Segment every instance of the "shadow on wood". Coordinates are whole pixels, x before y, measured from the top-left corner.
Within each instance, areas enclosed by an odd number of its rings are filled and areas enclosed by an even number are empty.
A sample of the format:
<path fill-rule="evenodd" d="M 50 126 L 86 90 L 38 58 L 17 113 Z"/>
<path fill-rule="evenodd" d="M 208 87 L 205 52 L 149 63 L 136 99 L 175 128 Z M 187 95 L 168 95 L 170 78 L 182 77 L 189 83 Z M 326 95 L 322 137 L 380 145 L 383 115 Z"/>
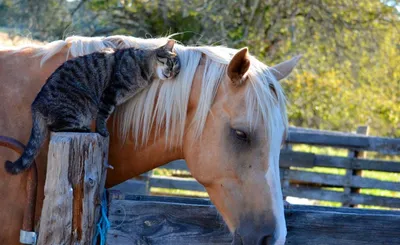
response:
<path fill-rule="evenodd" d="M 199 200 L 187 198 L 177 198 L 142 196 L 129 196 L 127 200 L 121 193 L 110 193 L 110 202 L 109 217 L 111 224 L 111 228 L 107 234 L 107 245 L 137 244 L 150 245 L 168 245 L 231 244 L 231 237 L 223 221 L 213 206 L 208 204 L 203 200 Z M 333 208 L 309 206 L 293 206 L 285 211 L 288 231 L 286 244 L 313 245 L 329 245 L 400 244 L 400 212 L 343 208 Z"/>

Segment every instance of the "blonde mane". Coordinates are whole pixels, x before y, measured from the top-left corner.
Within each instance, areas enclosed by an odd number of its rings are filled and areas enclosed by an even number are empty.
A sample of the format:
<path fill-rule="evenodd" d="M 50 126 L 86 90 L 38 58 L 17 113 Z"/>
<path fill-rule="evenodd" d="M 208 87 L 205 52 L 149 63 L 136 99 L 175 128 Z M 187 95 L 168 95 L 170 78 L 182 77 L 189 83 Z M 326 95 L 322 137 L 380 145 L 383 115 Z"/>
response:
<path fill-rule="evenodd" d="M 162 127 L 166 138 L 170 145 L 177 140 L 180 146 L 183 140 L 189 96 L 195 73 L 203 54 L 205 55 L 205 65 L 199 103 L 194 119 L 191 123 L 195 130 L 197 138 L 201 135 L 209 112 L 217 91 L 226 72 L 227 65 L 237 50 L 224 47 L 203 46 L 199 47 L 192 47 L 176 44 L 175 49 L 181 61 L 181 72 L 173 82 L 162 82 L 156 81 L 148 88 L 118 108 L 115 116 L 121 139 L 125 140 L 128 136 L 133 138 L 138 146 L 148 142 L 153 125 L 155 125 L 156 135 L 160 135 Z M 246 94 L 247 116 L 250 125 L 255 125 L 259 120 L 263 120 L 269 136 L 278 123 L 283 122 L 286 129 L 288 125 L 286 113 L 285 98 L 281 87 L 267 67 L 255 58 L 251 56 L 251 66 L 248 74 L 248 78 L 251 84 Z M 41 47 L 36 54 L 42 57 L 41 64 L 45 63 L 51 57 L 59 52 L 65 47 L 69 47 L 69 55 L 75 57 L 91 53 L 106 48 L 126 48 L 130 47 L 143 48 L 154 48 L 165 44 L 168 38 L 143 39 L 126 36 L 94 37 L 87 37 L 73 36 L 66 39 L 53 42 Z M 282 117 L 277 119 L 273 112 L 275 106 L 279 107 Z M 274 86 L 277 96 L 271 91 L 270 86 Z"/>

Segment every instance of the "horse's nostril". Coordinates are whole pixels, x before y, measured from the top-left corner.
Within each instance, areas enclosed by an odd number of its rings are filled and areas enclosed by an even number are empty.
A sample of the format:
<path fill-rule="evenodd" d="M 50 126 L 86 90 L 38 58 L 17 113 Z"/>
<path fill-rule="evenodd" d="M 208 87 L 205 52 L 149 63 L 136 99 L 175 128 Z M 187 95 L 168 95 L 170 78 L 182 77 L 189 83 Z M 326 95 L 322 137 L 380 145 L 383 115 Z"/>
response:
<path fill-rule="evenodd" d="M 243 237 L 236 233 L 235 232 L 233 239 L 232 245 L 274 245 L 275 243 L 274 244 L 273 236 L 267 235 L 262 236 L 257 238 L 255 235 L 255 237 L 247 236 Z"/>
<path fill-rule="evenodd" d="M 233 239 L 231 245 L 243 245 L 243 242 L 241 237 L 235 230 L 235 233 L 233 235 Z"/>
<path fill-rule="evenodd" d="M 270 244 L 271 236 L 266 235 L 266 236 L 263 237 L 260 241 L 258 245 L 273 245 L 271 244 Z"/>
<path fill-rule="evenodd" d="M 239 227 L 234 233 L 233 241 L 232 245 L 276 245 L 275 232 L 275 225 L 261 225 L 257 226 L 250 224 L 242 222 L 242 223 Z"/>

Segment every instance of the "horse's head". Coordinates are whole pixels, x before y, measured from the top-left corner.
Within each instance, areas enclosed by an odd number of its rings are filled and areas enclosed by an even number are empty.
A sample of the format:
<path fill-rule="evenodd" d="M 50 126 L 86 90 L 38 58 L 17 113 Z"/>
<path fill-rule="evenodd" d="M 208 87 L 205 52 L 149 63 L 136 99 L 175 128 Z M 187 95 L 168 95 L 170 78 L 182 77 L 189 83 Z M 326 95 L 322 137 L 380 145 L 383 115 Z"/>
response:
<path fill-rule="evenodd" d="M 180 74 L 172 81 L 160 82 L 154 81 L 150 87 L 139 94 L 118 109 L 115 117 L 123 140 L 119 144 L 116 135 L 111 138 L 110 151 L 110 161 L 115 170 L 108 172 L 107 185 L 112 186 L 134 176 L 159 166 L 175 159 L 184 158 L 192 174 L 206 189 L 215 205 L 234 234 L 234 244 L 250 245 L 261 244 L 284 244 L 286 232 L 279 172 L 279 159 L 280 147 L 285 137 L 287 129 L 287 120 L 284 95 L 281 86 L 277 81 L 286 77 L 297 63 L 298 57 L 270 68 L 248 54 L 247 48 L 239 51 L 223 47 L 187 47 L 176 44 L 173 49 L 178 55 L 181 65 Z M 158 47 L 165 44 L 166 39 L 143 39 L 121 36 L 105 38 L 88 39 L 88 47 L 94 47 L 110 45 L 114 47 Z M 70 50 L 73 56 L 78 56 L 83 49 L 79 36 L 68 41 L 72 42 Z"/>
<path fill-rule="evenodd" d="M 287 127 L 286 109 L 283 92 L 277 80 L 284 78 L 290 73 L 298 61 L 297 57 L 274 67 L 269 68 L 248 54 L 247 47 L 236 53 L 225 68 L 224 74 L 214 92 L 215 96 L 204 124 L 200 137 L 197 137 L 198 131 L 195 124 L 189 125 L 184 138 L 184 155 L 191 173 L 200 183 L 204 185 L 213 202 L 234 234 L 233 244 L 253 245 L 260 244 L 285 244 L 286 230 L 279 170 L 279 157 L 281 145 L 285 138 Z M 207 87 L 199 81 L 210 72 L 211 67 L 203 57 L 194 80 L 188 108 L 188 121 L 197 122 L 200 104 L 205 102 L 202 97 Z M 201 95 L 192 91 L 201 91 Z"/>

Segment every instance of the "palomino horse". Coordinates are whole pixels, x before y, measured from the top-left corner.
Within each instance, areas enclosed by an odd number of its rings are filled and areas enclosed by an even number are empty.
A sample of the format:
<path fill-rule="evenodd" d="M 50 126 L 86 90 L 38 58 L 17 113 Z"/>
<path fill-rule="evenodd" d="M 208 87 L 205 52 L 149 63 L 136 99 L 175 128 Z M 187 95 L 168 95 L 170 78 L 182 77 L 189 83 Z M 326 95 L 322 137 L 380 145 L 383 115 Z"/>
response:
<path fill-rule="evenodd" d="M 289 74 L 298 61 L 297 57 L 270 68 L 260 62 L 248 53 L 247 49 L 236 50 L 223 47 L 189 47 L 175 45 L 182 64 L 181 72 L 175 81 L 162 83 L 156 82 L 148 89 L 118 108 L 109 126 L 115 130 L 111 135 L 109 162 L 115 169 L 108 171 L 107 187 L 111 187 L 140 174 L 176 159 L 185 159 L 194 178 L 204 185 L 212 201 L 223 217 L 234 236 L 233 244 L 285 244 L 286 228 L 279 174 L 279 160 L 280 146 L 287 132 L 287 120 L 284 95 L 278 81 Z M 29 137 L 31 125 L 30 104 L 48 76 L 63 62 L 68 58 L 89 53 L 107 47 L 123 48 L 128 47 L 151 48 L 165 44 L 167 38 L 144 39 L 122 36 L 112 36 L 105 38 L 72 37 L 42 46 L 0 51 L 0 119 L 0 134 L 12 137 L 26 143 Z M 21 225 L 26 198 L 25 189 L 27 174 L 12 176 L 5 173 L 4 168 L 0 168 L 0 244 L 18 244 L 18 235 Z M 37 159 L 39 177 L 36 219 L 39 218 L 42 203 L 47 151 L 45 146 Z M 0 163 L 7 159 L 13 160 L 18 157 L 6 149 L 0 149 Z"/>

